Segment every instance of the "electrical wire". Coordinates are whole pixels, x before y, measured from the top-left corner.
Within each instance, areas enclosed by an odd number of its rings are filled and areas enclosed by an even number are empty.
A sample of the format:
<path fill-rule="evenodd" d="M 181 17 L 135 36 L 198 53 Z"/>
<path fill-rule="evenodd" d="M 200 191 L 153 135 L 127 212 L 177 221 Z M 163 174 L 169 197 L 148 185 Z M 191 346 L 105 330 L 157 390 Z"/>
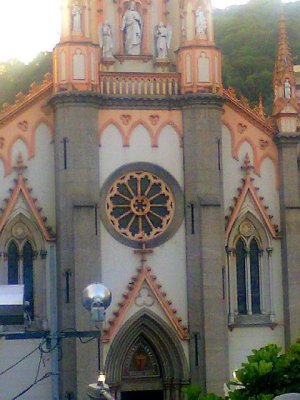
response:
<path fill-rule="evenodd" d="M 6 373 L 18 365 L 33 354 L 37 351 L 39 350 L 40 345 L 33 350 L 18 361 L 9 367 L 4 370 L 0 372 L 0 376 L 4 375 Z"/>
<path fill-rule="evenodd" d="M 38 346 L 11 366 L 0 372 L 0 377 L 6 373 L 11 370 L 29 357 L 37 351 L 40 351 L 40 356 L 37 370 L 34 382 L 11 400 L 15 400 L 19 398 L 30 390 L 36 385 L 46 379 L 50 378 L 52 376 L 56 376 L 60 374 L 49 372 L 44 375 L 38 379 L 42 361 L 44 364 L 43 356 L 52 352 L 57 349 L 60 354 L 60 358 L 64 357 L 63 356 L 63 351 L 60 342 L 63 337 L 63 334 L 68 332 L 76 332 L 76 329 L 72 328 L 64 330 L 57 334 L 52 336 L 48 335 L 45 339 L 42 340 Z M 79 339 L 82 344 L 86 344 L 98 338 L 97 337 L 93 337 L 84 341 L 82 337 L 78 336 Z M 52 347 L 52 342 L 53 338 L 56 338 L 56 342 Z M 50 347 L 48 346 L 50 342 Z M 44 347 L 46 344 L 46 348 Z"/>
<path fill-rule="evenodd" d="M 24 394 L 28 392 L 30 390 L 36 385 L 46 379 L 50 378 L 52 376 L 59 375 L 54 373 L 49 372 L 51 373 L 46 373 L 45 375 L 29 386 L 16 396 L 11 399 L 11 400 L 15 400 L 19 398 Z"/>
<path fill-rule="evenodd" d="M 40 357 L 37 371 L 36 376 L 34 382 L 35 383 L 37 382 L 40 371 L 41 364 L 43 359 L 43 353 L 40 353 Z"/>

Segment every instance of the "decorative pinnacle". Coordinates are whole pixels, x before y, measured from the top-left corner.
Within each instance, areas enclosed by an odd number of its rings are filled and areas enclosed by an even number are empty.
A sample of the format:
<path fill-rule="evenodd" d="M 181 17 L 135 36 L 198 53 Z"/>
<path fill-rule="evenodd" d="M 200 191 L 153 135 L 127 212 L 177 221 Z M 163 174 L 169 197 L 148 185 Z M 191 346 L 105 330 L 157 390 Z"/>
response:
<path fill-rule="evenodd" d="M 288 42 L 288 38 L 286 28 L 286 20 L 283 12 L 280 17 L 279 28 L 279 41 L 278 48 L 277 61 L 275 67 L 275 74 L 274 79 L 277 80 L 282 78 L 282 74 L 289 72 L 293 72 L 293 63 L 291 51 Z"/>
<path fill-rule="evenodd" d="M 258 107 L 259 113 L 264 119 L 265 116 L 264 107 L 262 95 L 260 93 L 259 98 L 259 103 Z"/>
<path fill-rule="evenodd" d="M 142 242 L 141 247 L 141 249 L 138 249 L 134 250 L 134 254 L 140 255 L 141 257 L 141 265 L 142 269 L 144 267 L 147 260 L 147 255 L 153 253 L 153 250 L 146 247 L 146 243 L 144 242 Z"/>
<path fill-rule="evenodd" d="M 253 170 L 253 166 L 252 166 L 250 158 L 248 153 L 246 153 L 245 157 L 244 162 L 241 168 L 246 172 L 246 175 L 250 175 L 251 171 Z"/>
<path fill-rule="evenodd" d="M 22 153 L 20 152 L 19 152 L 17 157 L 17 161 L 15 167 L 13 168 L 17 171 L 18 175 L 22 175 L 25 169 L 26 171 L 27 167 L 24 165 Z"/>

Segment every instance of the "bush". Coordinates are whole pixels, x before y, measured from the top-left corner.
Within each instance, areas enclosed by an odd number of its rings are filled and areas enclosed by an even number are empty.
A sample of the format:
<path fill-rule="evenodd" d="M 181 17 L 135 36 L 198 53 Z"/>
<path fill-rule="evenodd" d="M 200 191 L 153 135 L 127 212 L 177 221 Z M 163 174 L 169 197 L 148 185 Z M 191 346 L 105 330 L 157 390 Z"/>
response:
<path fill-rule="evenodd" d="M 279 394 L 295 392 L 300 392 L 300 341 L 298 340 L 285 354 L 281 354 L 281 348 L 276 345 L 268 345 L 258 350 L 253 350 L 252 354 L 247 358 L 248 362 L 242 364 L 242 367 L 236 371 L 236 381 L 229 382 L 229 386 L 234 389 L 229 392 L 229 398 L 232 400 L 270 400 Z"/>

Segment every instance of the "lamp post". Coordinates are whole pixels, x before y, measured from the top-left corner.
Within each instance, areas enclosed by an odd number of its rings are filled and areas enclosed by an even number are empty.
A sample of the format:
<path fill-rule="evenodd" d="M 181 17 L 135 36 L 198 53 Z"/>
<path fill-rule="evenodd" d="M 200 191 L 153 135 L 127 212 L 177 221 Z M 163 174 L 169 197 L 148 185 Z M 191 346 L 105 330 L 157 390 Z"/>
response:
<path fill-rule="evenodd" d="M 105 312 L 111 303 L 112 297 L 110 290 L 100 283 L 88 285 L 84 290 L 82 296 L 82 303 L 85 308 L 90 312 L 91 319 L 95 324 L 99 323 L 102 324 L 105 319 Z M 104 372 L 101 372 L 100 353 L 100 346 L 101 330 L 99 330 L 98 345 L 98 367 L 99 371 L 98 382 L 93 384 L 90 384 L 88 388 L 88 395 L 90 399 L 106 400 L 114 400 L 114 398 L 109 392 L 109 386 L 105 382 L 105 376 Z"/>
<path fill-rule="evenodd" d="M 105 374 L 101 372 L 100 373 L 98 379 L 98 383 L 92 384 L 89 385 L 88 390 L 88 395 L 90 399 L 105 400 L 103 399 L 110 400 L 115 400 L 113 396 L 109 393 L 109 387 L 105 382 Z"/>

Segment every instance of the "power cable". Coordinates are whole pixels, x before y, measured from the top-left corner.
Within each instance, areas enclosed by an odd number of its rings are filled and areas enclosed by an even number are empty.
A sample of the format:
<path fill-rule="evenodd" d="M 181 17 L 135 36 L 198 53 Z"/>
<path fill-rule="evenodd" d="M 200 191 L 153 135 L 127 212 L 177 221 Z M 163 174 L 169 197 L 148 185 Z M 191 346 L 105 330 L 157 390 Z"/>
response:
<path fill-rule="evenodd" d="M 33 350 L 18 361 L 6 369 L 0 372 L 0 376 L 4 375 L 6 373 L 15 367 L 29 357 L 33 354 L 38 350 L 39 350 L 40 345 Z"/>
<path fill-rule="evenodd" d="M 58 375 L 50 372 L 51 373 L 46 373 L 45 375 L 29 386 L 16 396 L 11 400 L 15 400 L 19 398 L 24 394 L 28 392 L 30 390 L 36 385 L 46 379 L 50 378 L 51 376 Z"/>

